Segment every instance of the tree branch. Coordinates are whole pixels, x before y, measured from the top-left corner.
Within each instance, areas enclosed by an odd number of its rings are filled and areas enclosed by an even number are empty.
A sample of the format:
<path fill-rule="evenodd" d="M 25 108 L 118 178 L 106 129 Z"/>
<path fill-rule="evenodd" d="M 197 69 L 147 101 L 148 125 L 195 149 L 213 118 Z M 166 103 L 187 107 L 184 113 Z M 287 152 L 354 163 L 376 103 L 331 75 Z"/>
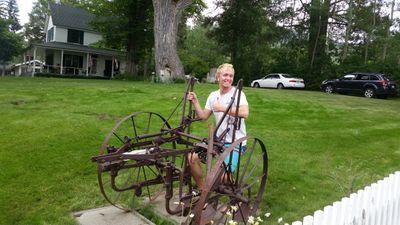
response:
<path fill-rule="evenodd" d="M 178 11 L 181 10 L 185 9 L 187 7 L 193 3 L 193 0 L 179 0 L 177 3 L 176 7 Z"/>

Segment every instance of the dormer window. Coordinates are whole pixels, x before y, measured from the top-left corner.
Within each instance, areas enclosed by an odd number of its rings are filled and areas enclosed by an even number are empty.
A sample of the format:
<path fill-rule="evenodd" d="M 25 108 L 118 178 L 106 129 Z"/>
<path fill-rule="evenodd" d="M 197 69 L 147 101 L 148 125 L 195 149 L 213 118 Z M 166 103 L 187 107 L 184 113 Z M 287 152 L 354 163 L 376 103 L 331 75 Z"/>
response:
<path fill-rule="evenodd" d="M 54 27 L 53 27 L 47 31 L 47 41 L 50 42 L 48 41 L 53 41 L 54 37 Z"/>
<path fill-rule="evenodd" d="M 68 33 L 67 42 L 72 43 L 84 44 L 83 43 L 83 39 L 84 35 L 83 31 L 71 29 L 68 29 Z"/>

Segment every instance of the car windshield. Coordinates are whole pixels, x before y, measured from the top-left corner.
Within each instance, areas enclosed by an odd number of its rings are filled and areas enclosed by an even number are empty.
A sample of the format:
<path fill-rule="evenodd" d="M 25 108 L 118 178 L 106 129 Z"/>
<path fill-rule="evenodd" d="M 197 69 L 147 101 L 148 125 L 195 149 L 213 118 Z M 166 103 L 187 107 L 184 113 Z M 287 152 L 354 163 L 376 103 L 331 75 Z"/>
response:
<path fill-rule="evenodd" d="M 283 74 L 281 75 L 285 78 L 293 78 L 293 76 L 288 74 Z"/>

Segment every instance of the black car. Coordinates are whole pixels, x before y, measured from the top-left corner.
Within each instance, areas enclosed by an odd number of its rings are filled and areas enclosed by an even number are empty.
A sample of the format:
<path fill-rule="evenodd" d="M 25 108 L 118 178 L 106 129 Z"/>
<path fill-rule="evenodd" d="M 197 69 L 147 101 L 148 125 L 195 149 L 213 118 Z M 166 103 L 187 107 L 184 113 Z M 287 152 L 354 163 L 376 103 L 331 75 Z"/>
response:
<path fill-rule="evenodd" d="M 393 96 L 397 95 L 397 89 L 398 87 L 396 83 L 383 74 L 377 73 L 362 73 L 359 72 L 347 74 L 340 78 L 332 80 L 324 80 L 320 86 L 321 90 L 327 93 L 331 93 L 335 92 L 342 93 L 346 93 L 361 94 L 368 98 L 376 97 L 385 98 L 388 96 Z"/>

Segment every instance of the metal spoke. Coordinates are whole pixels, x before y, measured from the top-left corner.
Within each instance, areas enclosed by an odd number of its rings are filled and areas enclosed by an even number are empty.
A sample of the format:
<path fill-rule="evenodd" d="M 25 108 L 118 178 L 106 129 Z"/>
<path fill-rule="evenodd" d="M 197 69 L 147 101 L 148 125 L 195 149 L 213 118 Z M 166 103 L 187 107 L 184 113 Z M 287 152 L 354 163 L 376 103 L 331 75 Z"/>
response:
<path fill-rule="evenodd" d="M 147 190 L 149 199 L 150 201 L 151 197 L 149 187 L 149 185 L 146 185 Z M 147 181 L 147 176 L 146 175 L 145 168 L 143 168 L 143 170 L 145 181 Z"/>
<path fill-rule="evenodd" d="M 256 143 L 256 139 L 253 143 L 253 144 L 251 148 L 251 152 L 248 152 L 248 154 L 250 154 L 248 157 L 244 168 L 239 181 L 239 183 L 240 185 L 243 181 L 244 176 L 247 171 L 248 166 L 250 163 L 251 158 L 255 148 Z"/>
<path fill-rule="evenodd" d="M 124 144 L 125 144 L 123 140 L 114 132 L 113 131 L 113 135 L 117 137 L 117 139 L 123 143 Z"/>
<path fill-rule="evenodd" d="M 137 132 L 136 126 L 134 120 L 132 115 L 131 119 L 134 133 L 134 136 L 137 143 L 137 135 L 138 137 Z"/>
<path fill-rule="evenodd" d="M 147 126 L 146 133 L 149 133 L 151 121 L 152 113 L 150 113 L 149 116 Z"/>

